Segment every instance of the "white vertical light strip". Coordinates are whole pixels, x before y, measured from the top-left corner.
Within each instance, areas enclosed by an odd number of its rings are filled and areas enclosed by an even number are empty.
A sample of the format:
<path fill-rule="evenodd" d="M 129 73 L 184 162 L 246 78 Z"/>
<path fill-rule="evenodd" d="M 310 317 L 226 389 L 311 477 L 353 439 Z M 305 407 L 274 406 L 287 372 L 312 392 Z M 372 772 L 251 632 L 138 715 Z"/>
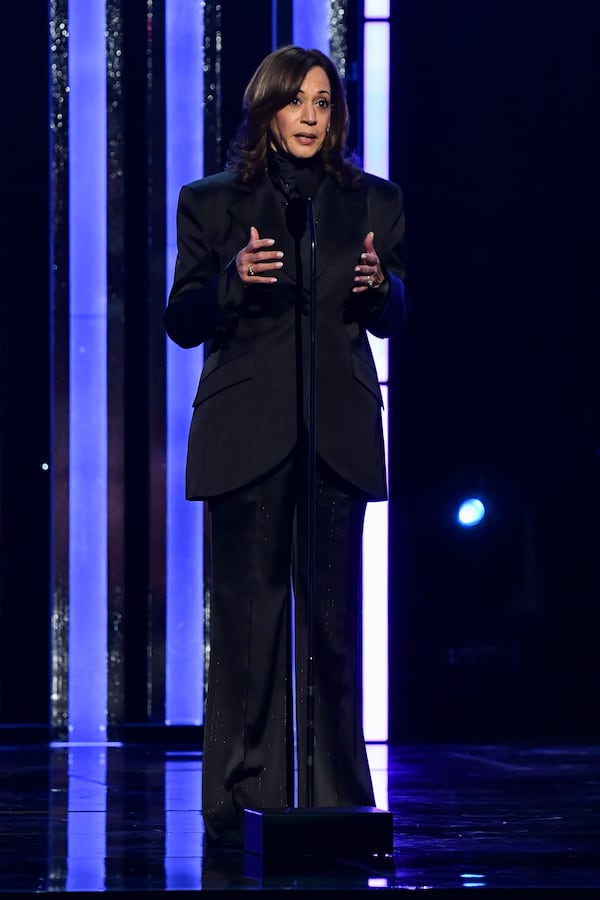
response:
<path fill-rule="evenodd" d="M 381 743 L 372 743 L 367 746 L 367 754 L 372 780 L 375 799 L 375 804 L 377 808 L 387 810 L 389 809 L 389 779 L 388 775 L 389 759 L 388 748 L 387 744 Z"/>
<path fill-rule="evenodd" d="M 203 360 L 202 349 L 183 350 L 167 339 L 167 436 L 166 609 L 166 724 L 200 725 L 203 720 L 203 692 L 204 646 L 202 504 L 185 501 L 184 472 L 192 401 L 196 391 Z M 181 185 L 203 176 L 203 43 L 204 37 L 203 4 L 195 0 L 165 0 L 166 142 L 167 291 L 173 277 L 176 255 L 176 207 Z"/>
<path fill-rule="evenodd" d="M 330 40 L 329 21 L 330 5 L 329 0 L 302 0 L 302 2 L 295 2 L 293 8 L 293 43 L 301 47 L 317 49 L 328 55 L 330 50 Z"/>
<path fill-rule="evenodd" d="M 364 143 L 363 154 L 364 166 L 367 171 L 385 178 L 389 176 L 389 23 L 380 21 L 367 21 L 364 27 L 364 98 L 363 121 Z"/>
<path fill-rule="evenodd" d="M 365 737 L 368 742 L 387 741 L 389 732 L 388 725 L 388 502 L 368 504 L 363 541 L 363 722 Z M 365 170 L 387 179 L 389 175 L 389 59 L 390 26 L 388 21 L 368 21 L 372 17 L 389 17 L 389 4 L 382 0 L 365 0 L 364 47 L 364 69 L 363 76 L 364 94 L 363 127 L 364 138 L 363 157 Z M 387 342 L 370 337 L 384 400 L 383 424 L 386 453 L 388 448 L 387 407 L 388 353 Z M 377 233 L 374 242 L 377 249 Z"/>
<path fill-rule="evenodd" d="M 366 741 L 387 741 L 388 737 L 388 502 L 368 503 L 363 538 L 363 726 Z M 384 409 L 383 422 L 384 438 L 387 449 L 387 416 Z M 382 384 L 381 388 L 384 401 L 387 407 L 388 387 Z"/>
<path fill-rule="evenodd" d="M 69 168 L 70 352 L 69 543 L 69 678 L 68 700 L 69 740 L 93 742 L 106 740 L 107 698 L 107 383 L 106 379 L 107 345 L 106 196 L 107 192 L 105 0 L 90 0 L 69 4 Z"/>
<path fill-rule="evenodd" d="M 365 19 L 389 19 L 390 15 L 390 0 L 365 0 L 364 11 L 364 15 Z"/>

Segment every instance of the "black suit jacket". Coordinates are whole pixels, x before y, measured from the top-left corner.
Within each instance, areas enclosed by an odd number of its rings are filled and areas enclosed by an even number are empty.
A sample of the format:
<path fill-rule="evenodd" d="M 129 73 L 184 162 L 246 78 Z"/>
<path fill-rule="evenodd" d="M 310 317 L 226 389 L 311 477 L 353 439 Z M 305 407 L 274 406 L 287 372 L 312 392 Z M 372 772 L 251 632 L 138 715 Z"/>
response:
<path fill-rule="evenodd" d="M 232 173 L 224 172 L 182 187 L 177 212 L 178 252 L 174 280 L 165 314 L 166 331 L 183 348 L 207 342 L 205 361 L 193 407 L 186 473 L 187 499 L 205 499 L 241 487 L 276 466 L 297 444 L 302 399 L 307 367 L 307 286 L 300 285 L 303 270 L 296 267 L 294 241 L 285 224 L 284 199 L 268 177 L 252 187 L 239 184 Z M 316 439 L 318 455 L 332 468 L 371 499 L 385 499 L 386 486 L 381 417 L 381 394 L 366 331 L 381 337 L 394 336 L 406 316 L 402 246 L 404 219 L 401 192 L 397 185 L 366 174 L 357 187 L 343 191 L 329 175 L 322 182 L 317 203 L 317 281 L 316 323 L 317 337 Z M 257 228 L 261 237 L 275 238 L 275 249 L 284 250 L 284 268 L 276 272 L 277 285 L 245 286 L 237 274 L 234 257 L 248 243 L 251 225 Z M 383 288 L 352 295 L 354 267 L 359 261 L 365 235 L 372 229 L 375 234 L 375 246 L 389 280 Z"/>

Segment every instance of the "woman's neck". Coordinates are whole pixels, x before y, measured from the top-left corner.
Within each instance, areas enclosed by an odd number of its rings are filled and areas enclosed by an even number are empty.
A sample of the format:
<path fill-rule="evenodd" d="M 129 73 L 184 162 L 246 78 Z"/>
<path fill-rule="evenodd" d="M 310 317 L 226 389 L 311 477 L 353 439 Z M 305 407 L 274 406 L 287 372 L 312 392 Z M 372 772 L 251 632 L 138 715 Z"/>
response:
<path fill-rule="evenodd" d="M 267 163 L 269 172 L 278 174 L 284 177 L 286 173 L 293 173 L 298 171 L 307 169 L 312 170 L 319 170 L 322 166 L 322 161 L 320 153 L 310 157 L 298 157 L 279 149 L 270 146 L 267 153 Z"/>

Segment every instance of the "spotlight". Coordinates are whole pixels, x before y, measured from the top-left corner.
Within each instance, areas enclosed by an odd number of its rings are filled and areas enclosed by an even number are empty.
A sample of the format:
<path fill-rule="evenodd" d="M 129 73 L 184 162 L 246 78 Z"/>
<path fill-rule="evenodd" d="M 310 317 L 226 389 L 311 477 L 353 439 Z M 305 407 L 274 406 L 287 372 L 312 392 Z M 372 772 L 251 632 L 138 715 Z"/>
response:
<path fill-rule="evenodd" d="M 485 516 L 486 512 L 485 506 L 481 499 L 477 498 L 468 498 L 461 503 L 457 515 L 457 521 L 464 527 L 473 527 L 481 523 Z"/>

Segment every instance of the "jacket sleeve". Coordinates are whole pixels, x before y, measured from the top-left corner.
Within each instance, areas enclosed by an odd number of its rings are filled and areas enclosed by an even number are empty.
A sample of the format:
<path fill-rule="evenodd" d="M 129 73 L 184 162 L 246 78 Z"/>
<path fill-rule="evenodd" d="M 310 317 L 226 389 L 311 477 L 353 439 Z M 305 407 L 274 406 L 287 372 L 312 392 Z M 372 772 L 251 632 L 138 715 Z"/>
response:
<path fill-rule="evenodd" d="M 374 235 L 374 244 L 387 279 L 381 287 L 366 293 L 367 304 L 363 313 L 363 325 L 377 337 L 386 338 L 395 336 L 401 329 L 407 317 L 409 306 L 405 283 L 404 240 L 405 224 L 404 207 L 401 189 L 396 184 L 378 179 L 369 189 L 369 210 L 371 225 Z"/>
<path fill-rule="evenodd" d="M 173 282 L 164 316 L 165 329 L 170 338 L 184 348 L 193 347 L 231 330 L 237 307 L 242 302 L 244 287 L 237 273 L 234 256 L 223 268 L 218 252 L 211 244 L 207 223 L 216 221 L 216 210 L 211 213 L 209 201 L 200 202 L 197 186 L 187 185 L 180 190 L 177 209 L 177 255 Z"/>

